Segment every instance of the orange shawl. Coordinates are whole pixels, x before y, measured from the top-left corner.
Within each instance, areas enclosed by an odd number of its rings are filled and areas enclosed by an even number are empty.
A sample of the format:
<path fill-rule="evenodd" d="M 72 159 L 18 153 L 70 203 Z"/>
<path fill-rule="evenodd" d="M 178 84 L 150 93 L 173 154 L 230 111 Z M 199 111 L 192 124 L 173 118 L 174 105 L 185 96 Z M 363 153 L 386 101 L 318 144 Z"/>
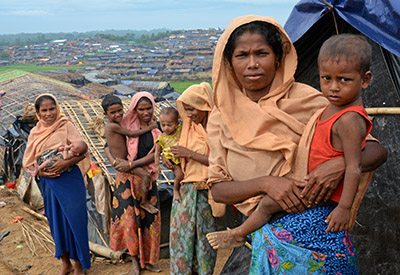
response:
<path fill-rule="evenodd" d="M 211 148 L 209 174 L 209 183 L 211 184 L 222 181 L 242 181 L 267 175 L 278 176 L 285 176 L 292 170 L 296 151 L 306 125 L 314 113 L 327 105 L 327 101 L 318 91 L 307 85 L 295 82 L 294 75 L 297 64 L 297 55 L 295 49 L 288 36 L 280 24 L 272 18 L 252 15 L 235 18 L 228 26 L 218 41 L 214 57 L 213 70 L 214 101 L 215 107 L 211 114 L 208 127 L 209 141 Z M 245 94 L 223 54 L 227 41 L 234 30 L 240 26 L 254 21 L 263 21 L 275 25 L 281 34 L 283 44 L 284 54 L 277 70 L 269 92 L 256 103 L 250 100 Z M 240 211 L 247 215 L 251 213 L 262 196 L 256 196 L 236 205 Z M 214 210 L 217 216 L 223 215 L 224 209 Z"/>
<path fill-rule="evenodd" d="M 24 152 L 23 162 L 23 166 L 25 169 L 33 165 L 34 163 L 45 151 L 50 150 L 57 149 L 59 146 L 69 144 L 78 140 L 83 140 L 81 135 L 74 125 L 71 120 L 60 113 L 60 107 L 54 95 L 50 94 L 40 94 L 35 100 L 45 95 L 52 97 L 56 103 L 57 117 L 55 121 L 51 124 L 46 123 L 40 116 L 39 112 L 35 112 L 39 122 L 30 132 L 28 139 L 27 146 Z M 85 175 L 90 166 L 90 155 L 87 151 L 86 158 L 79 162 L 78 165 L 83 175 Z"/>
<path fill-rule="evenodd" d="M 182 131 L 179 145 L 187 148 L 190 150 L 203 155 L 209 155 L 210 152 L 207 139 L 208 138 L 206 130 L 201 123 L 197 124 L 192 122 L 192 121 L 187 115 L 182 103 L 189 105 L 195 109 L 208 112 L 207 119 L 212 108 L 212 90 L 209 84 L 205 82 L 198 85 L 193 85 L 186 89 L 177 100 L 176 103 L 178 111 L 182 120 Z M 181 158 L 181 166 L 184 173 L 184 178 L 181 182 L 189 182 L 206 183 L 208 176 L 208 167 L 198 162 L 191 159 Z"/>
<path fill-rule="evenodd" d="M 155 106 L 155 102 L 153 97 L 150 93 L 146 92 L 138 92 L 132 97 L 130 105 L 128 109 L 121 122 L 121 126 L 131 131 L 140 130 L 140 121 L 138 117 L 137 113 L 135 109 L 140 99 L 144 97 L 148 98 L 151 102 L 154 110 Z M 127 160 L 133 161 L 136 159 L 138 151 L 139 137 L 127 137 L 127 143 L 128 153 Z M 158 178 L 158 174 L 154 174 L 155 168 L 154 162 L 144 167 L 148 172 L 152 174 L 151 180 L 153 181 Z M 152 132 L 153 140 L 155 140 L 161 135 L 161 131 L 157 128 L 150 131 Z M 155 148 L 154 146 L 148 154 L 153 153 Z"/>

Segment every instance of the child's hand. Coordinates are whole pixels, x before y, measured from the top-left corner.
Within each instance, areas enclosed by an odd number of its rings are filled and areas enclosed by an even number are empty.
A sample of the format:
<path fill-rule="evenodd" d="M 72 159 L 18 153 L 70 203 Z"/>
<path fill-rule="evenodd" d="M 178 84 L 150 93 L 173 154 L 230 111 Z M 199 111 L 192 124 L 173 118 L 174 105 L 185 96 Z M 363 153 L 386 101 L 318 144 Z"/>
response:
<path fill-rule="evenodd" d="M 174 189 L 173 194 L 174 199 L 179 202 L 181 202 L 181 198 L 180 194 L 179 189 Z"/>
<path fill-rule="evenodd" d="M 329 224 L 326 230 L 326 234 L 327 233 L 331 231 L 334 232 L 338 232 L 342 231 L 347 230 L 349 229 L 350 215 L 350 208 L 344 208 L 339 205 L 329 214 L 329 215 L 325 221 L 325 222 Z"/>
<path fill-rule="evenodd" d="M 155 173 L 160 173 L 161 172 L 161 168 L 159 164 L 157 165 L 156 163 L 155 168 Z"/>

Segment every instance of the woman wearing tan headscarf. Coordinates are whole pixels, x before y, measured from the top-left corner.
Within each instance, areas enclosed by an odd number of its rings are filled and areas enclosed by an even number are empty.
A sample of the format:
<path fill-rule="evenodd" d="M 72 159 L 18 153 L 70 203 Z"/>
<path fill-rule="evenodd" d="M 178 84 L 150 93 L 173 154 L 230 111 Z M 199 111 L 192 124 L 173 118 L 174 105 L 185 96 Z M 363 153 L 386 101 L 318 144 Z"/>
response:
<path fill-rule="evenodd" d="M 86 191 L 83 176 L 88 170 L 90 160 L 88 154 L 74 156 L 68 159 L 54 159 L 54 164 L 50 167 L 39 171 L 40 184 L 43 197 L 46 216 L 48 220 L 55 246 L 55 257 L 62 260 L 62 267 L 59 274 L 67 274 L 73 271 L 76 274 L 84 274 L 84 270 L 90 269 L 90 260 L 87 225 L 88 220 L 86 208 Z M 56 150 L 62 145 L 68 145 L 77 141 L 83 141 L 82 137 L 71 121 L 66 117 L 60 114 L 60 109 L 56 98 L 50 94 L 41 94 L 35 101 L 35 107 L 38 123 L 30 132 L 23 160 L 23 168 L 32 170 L 38 158 L 50 150 Z M 71 264 L 70 259 L 75 260 L 75 266 Z M 71 166 L 73 170 L 62 171 Z M 79 167 L 75 165 L 79 162 Z"/>
<path fill-rule="evenodd" d="M 313 122 L 327 102 L 317 90 L 293 80 L 297 64 L 297 56 L 293 45 L 283 28 L 272 18 L 252 15 L 237 18 L 232 21 L 218 41 L 214 57 L 213 72 L 214 98 L 215 107 L 210 115 L 208 127 L 210 150 L 209 182 L 214 200 L 221 203 L 234 204 L 239 211 L 247 216 L 251 214 L 263 196 L 268 195 L 288 213 L 302 213 L 300 214 L 287 214 L 253 233 L 251 274 L 276 274 L 284 269 L 286 274 L 314 274 L 322 271 L 343 270 L 357 271 L 355 252 L 346 232 L 336 232 L 327 238 L 325 220 L 331 209 L 327 207 L 305 208 L 309 200 L 313 201 L 329 198 L 343 174 L 344 168 L 344 159 L 336 159 L 325 163 L 309 174 L 310 182 L 318 181 L 313 193 L 314 198 L 302 197 L 301 182 L 307 173 L 308 146 L 312 136 Z M 363 168 L 373 163 L 379 166 L 382 156 L 380 147 L 375 151 L 377 143 L 373 142 L 372 157 L 367 158 L 363 157 Z M 215 216 L 224 216 L 224 207 L 214 207 Z M 327 252 L 330 243 L 335 243 L 335 248 Z"/>
<path fill-rule="evenodd" d="M 211 208 L 208 202 L 208 188 L 206 183 L 208 175 L 208 162 L 209 148 L 207 138 L 207 127 L 208 117 L 212 108 L 212 90 L 208 83 L 203 82 L 199 85 L 193 85 L 186 89 L 182 95 L 177 99 L 176 105 L 183 123 L 180 141 L 178 146 L 171 147 L 171 152 L 177 157 L 181 158 L 181 165 L 184 175 L 180 189 L 181 201 L 174 200 L 172 206 L 171 212 L 170 233 L 170 274 L 213 274 L 216 257 L 216 251 L 211 248 L 206 238 L 206 234 L 216 230 L 215 220 L 212 216 L 211 212 Z M 164 165 L 168 167 L 168 162 L 164 161 Z"/>

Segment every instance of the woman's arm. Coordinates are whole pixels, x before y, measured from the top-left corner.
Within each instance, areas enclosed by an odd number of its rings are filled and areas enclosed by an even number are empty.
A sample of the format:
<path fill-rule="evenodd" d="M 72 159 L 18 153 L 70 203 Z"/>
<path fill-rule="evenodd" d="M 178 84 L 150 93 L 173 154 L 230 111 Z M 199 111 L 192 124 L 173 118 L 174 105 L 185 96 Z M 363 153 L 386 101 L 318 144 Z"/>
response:
<path fill-rule="evenodd" d="M 185 147 L 178 145 L 176 145 L 171 147 L 171 151 L 175 158 L 189 158 L 199 162 L 204 165 L 208 166 L 209 164 L 209 159 L 207 155 L 203 155 L 192 151 L 188 149 Z"/>
<path fill-rule="evenodd" d="M 40 170 L 38 174 L 39 176 L 48 177 L 55 177 L 59 175 L 62 170 L 73 165 L 77 164 L 77 163 L 85 158 L 85 155 L 82 155 L 78 156 L 74 156 L 68 159 L 53 159 L 51 160 L 55 162 L 54 163 L 51 167 Z"/>
<path fill-rule="evenodd" d="M 289 213 L 296 213 L 305 211 L 305 207 L 300 198 L 301 190 L 290 180 L 282 177 L 268 176 L 261 177 L 244 181 L 227 181 L 215 183 L 212 185 L 211 190 L 214 201 L 221 203 L 230 204 L 239 203 L 249 198 L 259 195 L 268 195 L 278 203 L 282 208 L 284 210 Z"/>

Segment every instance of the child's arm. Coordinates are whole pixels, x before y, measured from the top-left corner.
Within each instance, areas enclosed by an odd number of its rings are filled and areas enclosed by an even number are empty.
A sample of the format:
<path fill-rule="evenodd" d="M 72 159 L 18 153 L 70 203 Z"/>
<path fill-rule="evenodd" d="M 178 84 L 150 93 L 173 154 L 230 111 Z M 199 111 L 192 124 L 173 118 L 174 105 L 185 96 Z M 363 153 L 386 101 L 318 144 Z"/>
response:
<path fill-rule="evenodd" d="M 155 145 L 154 164 L 155 162 L 155 171 L 158 173 L 160 173 L 161 170 L 160 165 L 160 158 L 162 150 L 161 146 L 159 141 L 157 141 Z"/>
<path fill-rule="evenodd" d="M 326 221 L 329 222 L 326 232 L 333 231 L 341 231 L 349 229 L 350 213 L 354 198 L 357 192 L 361 171 L 361 145 L 364 138 L 365 138 L 367 129 L 365 119 L 355 112 L 348 112 L 338 119 L 338 120 L 335 124 L 337 125 L 335 132 L 341 143 L 345 161 L 346 164 L 343 189 L 339 203 L 335 209 L 331 212 Z"/>
<path fill-rule="evenodd" d="M 153 123 L 146 127 L 145 128 L 133 131 L 128 130 L 124 128 L 120 125 L 116 123 L 112 123 L 110 126 L 110 130 L 118 134 L 130 137 L 137 137 L 146 133 L 156 128 L 157 128 L 157 123 Z"/>

